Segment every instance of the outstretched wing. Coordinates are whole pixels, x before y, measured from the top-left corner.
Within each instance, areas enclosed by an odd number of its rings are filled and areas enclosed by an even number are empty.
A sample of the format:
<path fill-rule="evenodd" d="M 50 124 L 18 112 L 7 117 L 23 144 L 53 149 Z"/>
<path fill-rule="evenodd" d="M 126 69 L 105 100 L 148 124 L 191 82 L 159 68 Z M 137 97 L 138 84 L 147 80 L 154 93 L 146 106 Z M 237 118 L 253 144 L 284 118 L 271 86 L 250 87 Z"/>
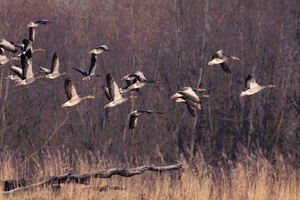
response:
<path fill-rule="evenodd" d="M 78 96 L 78 95 L 74 86 L 74 85 L 69 77 L 68 76 L 65 80 L 64 84 L 65 88 L 65 91 L 67 96 L 69 100 L 73 98 L 77 98 Z"/>
<path fill-rule="evenodd" d="M 48 69 L 40 66 L 39 67 L 44 73 L 49 74 L 51 73 L 51 70 Z"/>
<path fill-rule="evenodd" d="M 129 127 L 130 129 L 134 129 L 137 125 L 138 120 L 138 116 L 134 114 L 131 114 L 130 116 Z"/>
<path fill-rule="evenodd" d="M 34 23 L 39 24 L 47 25 L 45 24 L 50 23 L 52 23 L 50 21 L 46 20 L 39 20 Z"/>
<path fill-rule="evenodd" d="M 228 64 L 227 66 L 227 63 L 223 62 L 224 63 L 220 63 L 220 65 L 224 72 L 225 71 L 227 73 L 231 73 L 231 69 L 230 71 Z"/>
<path fill-rule="evenodd" d="M 110 95 L 113 100 L 122 98 L 120 92 L 119 93 L 119 88 L 116 82 L 113 77 L 109 74 L 107 74 L 106 79 L 109 92 Z"/>
<path fill-rule="evenodd" d="M 59 57 L 56 51 L 53 55 L 51 66 L 51 73 L 59 73 Z"/>
<path fill-rule="evenodd" d="M 21 68 L 17 66 L 10 66 L 10 70 L 14 72 L 16 74 L 22 79 L 22 74 L 23 72 Z"/>
<path fill-rule="evenodd" d="M 75 70 L 79 72 L 84 76 L 88 76 L 88 73 L 84 70 L 80 68 L 72 68 Z"/>
<path fill-rule="evenodd" d="M 109 92 L 109 91 L 108 87 L 103 86 L 102 88 L 104 93 L 108 100 L 112 101 L 112 98 Z"/>
<path fill-rule="evenodd" d="M 35 28 L 34 27 L 30 27 L 29 30 L 29 40 L 32 41 L 33 44 L 35 40 Z"/>
<path fill-rule="evenodd" d="M 246 78 L 245 81 L 245 85 L 246 89 L 249 89 L 250 87 L 250 89 L 255 87 L 259 85 L 257 83 L 254 75 L 249 74 Z"/>
<path fill-rule="evenodd" d="M 88 75 L 95 75 L 95 73 L 97 65 L 96 61 L 97 59 L 97 55 L 95 54 L 91 54 L 91 64 L 89 70 Z"/>

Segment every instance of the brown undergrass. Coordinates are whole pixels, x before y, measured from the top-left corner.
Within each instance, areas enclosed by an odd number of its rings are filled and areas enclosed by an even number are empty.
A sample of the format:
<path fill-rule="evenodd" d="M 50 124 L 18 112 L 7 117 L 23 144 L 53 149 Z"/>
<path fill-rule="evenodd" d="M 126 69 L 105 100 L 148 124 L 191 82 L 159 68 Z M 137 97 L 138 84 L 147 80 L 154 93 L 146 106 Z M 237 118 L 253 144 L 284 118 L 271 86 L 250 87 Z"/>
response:
<path fill-rule="evenodd" d="M 0 196 L 1 199 L 99 199 L 186 199 L 222 199 L 239 200 L 243 199 L 254 200 L 264 199 L 268 200 L 272 199 L 281 200 L 295 200 L 300 199 L 300 179 L 299 171 L 286 162 L 283 156 L 278 155 L 275 160 L 274 164 L 270 164 L 263 156 L 249 157 L 245 156 L 240 158 L 234 163 L 229 161 L 217 167 L 212 167 L 206 164 L 204 160 L 200 157 L 196 158 L 193 163 L 189 163 L 183 160 L 185 172 L 174 171 L 161 173 L 148 172 L 129 178 L 114 176 L 110 179 L 91 179 L 90 185 L 63 184 L 60 192 L 54 192 L 49 188 L 39 188 L 11 195 Z M 9 154 L 1 154 L 0 169 L 1 180 L 30 176 L 36 179 L 54 175 L 61 175 L 68 171 L 75 173 L 95 172 L 117 167 L 136 167 L 134 166 L 125 166 L 113 161 L 92 155 L 81 156 L 78 152 L 73 153 L 76 156 L 67 156 L 70 152 L 62 153 L 58 151 L 56 154 L 44 153 L 44 157 L 43 162 L 38 162 L 32 157 L 23 165 L 16 166 Z M 99 188 L 105 185 L 116 185 L 126 187 L 126 190 L 118 191 L 110 191 L 100 192 Z M 142 165 L 150 163 L 142 163 Z"/>

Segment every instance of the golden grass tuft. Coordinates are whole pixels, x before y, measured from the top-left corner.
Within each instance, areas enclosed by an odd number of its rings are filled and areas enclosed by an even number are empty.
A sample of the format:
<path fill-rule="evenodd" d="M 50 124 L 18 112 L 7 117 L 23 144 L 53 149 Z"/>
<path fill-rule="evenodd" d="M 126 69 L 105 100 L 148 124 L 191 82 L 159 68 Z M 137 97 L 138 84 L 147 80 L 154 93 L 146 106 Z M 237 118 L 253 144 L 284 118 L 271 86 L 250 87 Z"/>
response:
<path fill-rule="evenodd" d="M 238 200 L 242 199 L 253 200 L 264 199 L 268 200 L 272 199 L 281 200 L 297 200 L 300 196 L 300 180 L 299 169 L 296 169 L 286 162 L 282 155 L 276 157 L 274 164 L 270 164 L 263 156 L 249 157 L 245 156 L 240 158 L 235 162 L 228 161 L 225 165 L 217 167 L 211 167 L 199 156 L 195 158 L 192 163 L 182 160 L 186 172 L 174 171 L 161 173 L 151 172 L 146 172 L 142 174 L 128 178 L 114 176 L 109 179 L 91 179 L 90 185 L 66 184 L 62 184 L 62 189 L 58 192 L 54 192 L 48 187 L 30 190 L 12 195 L 0 196 L 0 199 L 79 199 L 149 199 L 153 200 L 158 199 L 211 199 L 219 200 L 223 199 Z M 43 159 L 39 162 L 34 158 L 29 159 L 27 163 L 20 166 L 15 164 L 9 153 L 2 153 L 0 163 L 0 168 L 1 180 L 20 178 L 31 178 L 36 181 L 49 176 L 64 174 L 69 171 L 79 174 L 87 172 L 95 172 L 117 167 L 127 167 L 109 159 L 105 159 L 98 154 L 88 153 L 84 155 L 76 151 L 70 152 L 69 150 L 62 152 L 58 150 L 55 154 L 48 152 L 43 152 Z M 105 185 L 114 186 L 124 186 L 127 190 L 99 192 L 100 187 Z M 143 165 L 148 163 L 140 163 Z"/>

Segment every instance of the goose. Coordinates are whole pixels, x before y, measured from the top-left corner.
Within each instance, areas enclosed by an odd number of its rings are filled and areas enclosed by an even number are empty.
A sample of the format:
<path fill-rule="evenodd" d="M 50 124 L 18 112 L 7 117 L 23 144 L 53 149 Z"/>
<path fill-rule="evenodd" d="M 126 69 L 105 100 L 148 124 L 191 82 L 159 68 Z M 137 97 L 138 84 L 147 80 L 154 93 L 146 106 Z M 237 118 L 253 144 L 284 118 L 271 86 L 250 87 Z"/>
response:
<path fill-rule="evenodd" d="M 26 51 L 28 52 L 23 52 L 21 55 L 21 57 L 22 73 L 21 80 L 19 80 L 17 86 L 23 85 L 27 85 L 30 84 L 36 80 L 36 76 L 35 78 L 32 68 L 32 57 L 31 50 Z"/>
<path fill-rule="evenodd" d="M 134 99 L 138 97 L 133 95 L 128 97 L 122 97 L 118 86 L 116 82 L 112 76 L 110 75 L 112 74 L 107 74 L 106 78 L 108 90 L 109 92 L 109 96 L 110 96 L 112 101 L 104 106 L 104 108 L 108 108 L 116 106 L 125 102 L 129 99 Z"/>
<path fill-rule="evenodd" d="M 158 112 L 150 110 L 136 110 L 132 112 L 128 115 L 130 115 L 129 128 L 132 129 L 136 128 L 138 120 L 138 116 L 144 114 L 142 113 L 153 114 L 151 113 L 160 114 L 165 114 L 162 112 Z"/>
<path fill-rule="evenodd" d="M 17 50 L 13 43 L 9 42 L 5 39 L 1 38 L 3 39 L 0 39 L 0 48 L 2 48 L 8 51 L 15 53 L 17 52 Z"/>
<path fill-rule="evenodd" d="M 135 72 L 127 75 L 122 78 L 121 80 L 125 80 L 132 83 L 131 84 L 125 89 L 130 90 L 142 88 L 146 83 L 159 83 L 159 81 L 157 80 L 147 80 L 143 72 L 137 71 Z"/>
<path fill-rule="evenodd" d="M 106 45 L 102 45 L 94 49 L 93 49 L 88 53 L 90 54 L 100 54 L 105 51 L 109 51 L 108 47 Z"/>
<path fill-rule="evenodd" d="M 254 75 L 249 74 L 246 78 L 245 81 L 245 86 L 247 90 L 242 92 L 241 91 L 240 97 L 244 97 L 250 95 L 252 95 L 266 88 L 272 88 L 276 87 L 276 86 L 272 84 L 264 86 L 257 84 L 256 80 Z"/>
<path fill-rule="evenodd" d="M 35 22 L 30 22 L 27 26 L 27 28 L 34 27 L 38 27 L 40 25 L 47 25 L 48 23 L 52 23 L 51 22 L 45 19 L 43 20 L 39 20 Z"/>
<path fill-rule="evenodd" d="M 53 55 L 51 66 L 51 69 L 50 70 L 46 68 L 42 67 L 40 67 L 41 70 L 47 74 L 44 76 L 40 76 L 37 78 L 43 78 L 54 79 L 63 75 L 67 73 L 63 72 L 65 73 L 60 73 L 59 70 L 59 57 L 57 53 L 56 51 Z"/>
<path fill-rule="evenodd" d="M 221 68 L 227 73 L 231 73 L 231 70 L 230 70 L 228 65 L 227 65 L 226 61 L 230 59 L 237 60 L 241 60 L 237 57 L 233 56 L 226 56 L 223 54 L 223 50 L 222 49 L 216 52 L 216 53 L 212 55 L 212 60 L 208 62 L 208 65 L 220 64 Z"/>
<path fill-rule="evenodd" d="M 90 95 L 83 97 L 79 97 L 77 93 L 73 83 L 69 77 L 67 77 L 64 82 L 65 91 L 67 96 L 69 100 L 60 106 L 63 107 L 68 107 L 73 106 L 81 102 L 82 100 L 87 99 L 95 98 L 94 96 Z"/>
<path fill-rule="evenodd" d="M 146 79 L 146 78 L 143 73 L 144 72 L 138 71 L 135 72 L 131 74 L 129 74 L 125 76 L 120 80 L 124 80 L 133 81 L 135 80 L 140 81 L 145 81 Z"/>
<path fill-rule="evenodd" d="M 15 80 L 13 81 L 18 82 L 22 80 L 21 78 L 23 75 L 22 76 L 23 72 L 22 68 L 20 68 L 20 67 L 16 65 L 17 66 L 10 66 L 10 70 L 14 72 L 14 74 L 12 75 L 7 76 L 5 79 L 8 80 Z"/>
<path fill-rule="evenodd" d="M 196 88 L 188 87 L 184 87 L 182 88 L 173 95 L 172 95 L 171 99 L 175 99 L 181 97 L 187 98 L 195 102 L 199 101 L 199 96 L 194 92 L 196 91 L 203 92 L 201 91 L 206 91 L 206 89 L 204 88 Z"/>
<path fill-rule="evenodd" d="M 97 59 L 97 55 L 93 53 L 91 56 L 91 64 L 89 68 L 89 71 L 88 72 L 83 69 L 79 68 L 72 68 L 75 70 L 81 73 L 84 77 L 84 78 L 81 79 L 83 80 L 90 80 L 94 77 L 92 76 L 96 76 L 100 77 L 99 76 L 98 74 L 95 74 L 96 69 L 97 65 L 96 61 Z"/>
<path fill-rule="evenodd" d="M 184 87 L 171 96 L 171 99 L 176 99 L 176 102 L 180 103 L 182 102 L 186 104 L 189 111 L 191 115 L 195 117 L 195 111 L 193 110 L 202 110 L 201 101 L 199 97 L 195 92 L 196 91 L 204 91 L 207 89 L 203 88 L 198 88 Z"/>
<path fill-rule="evenodd" d="M 128 90 L 138 89 L 143 87 L 143 85 L 144 87 L 146 83 L 159 83 L 159 81 L 157 80 L 147 80 L 143 81 L 138 81 L 135 83 L 129 86 L 128 85 Z"/>

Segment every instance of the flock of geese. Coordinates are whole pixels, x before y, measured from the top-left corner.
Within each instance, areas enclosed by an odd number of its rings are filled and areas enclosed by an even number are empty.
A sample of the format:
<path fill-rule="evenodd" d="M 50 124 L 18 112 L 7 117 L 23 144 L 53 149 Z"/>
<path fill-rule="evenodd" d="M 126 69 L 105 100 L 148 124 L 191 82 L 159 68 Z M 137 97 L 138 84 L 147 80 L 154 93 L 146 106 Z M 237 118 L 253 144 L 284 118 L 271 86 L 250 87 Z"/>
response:
<path fill-rule="evenodd" d="M 32 54 L 38 51 L 45 51 L 42 49 L 34 49 L 33 46 L 35 39 L 35 28 L 41 25 L 45 25 L 51 23 L 49 20 L 40 20 L 35 22 L 30 22 L 27 26 L 29 29 L 29 38 L 24 39 L 21 44 L 15 44 L 4 39 L 0 39 L 0 66 L 4 65 L 11 60 L 20 60 L 21 68 L 17 65 L 13 65 L 9 67 L 13 74 L 6 77 L 6 79 L 15 81 L 17 86 L 31 84 L 38 78 L 55 79 L 68 73 L 65 72 L 61 73 L 59 70 L 59 57 L 56 51 L 52 57 L 51 69 L 40 67 L 41 72 L 46 75 L 36 77 L 32 67 Z M 106 84 L 108 85 L 102 88 L 105 95 L 110 102 L 105 105 L 104 108 L 109 108 L 120 105 L 130 99 L 136 99 L 138 96 L 132 95 L 125 97 L 124 94 L 130 91 L 133 95 L 133 91 L 137 91 L 148 83 L 160 83 L 156 80 L 148 80 L 140 70 L 123 77 L 121 80 L 126 81 L 126 86 L 120 88 L 111 74 L 106 74 Z M 186 104 L 188 110 L 192 116 L 196 116 L 195 111 L 203 109 L 202 108 L 200 96 L 195 93 L 206 91 L 206 88 L 200 88 L 184 87 L 171 96 L 176 102 Z M 109 51 L 108 47 L 106 45 L 102 45 L 88 52 L 91 54 L 91 63 L 89 69 L 73 68 L 83 76 L 82 80 L 87 81 L 91 80 L 96 76 L 100 76 L 96 74 L 97 60 L 97 55 Z M 86 99 L 96 98 L 91 95 L 80 97 L 77 92 L 75 87 L 70 77 L 66 77 L 64 82 L 64 86 L 68 101 L 61 105 L 61 107 L 68 107 L 76 105 Z M 250 74 L 245 78 L 245 84 L 246 90 L 241 92 L 240 96 L 243 97 L 254 94 L 266 88 L 272 88 L 276 86 L 274 84 L 263 86 L 257 83 L 254 75 Z M 212 55 L 212 60 L 208 62 L 208 65 L 220 65 L 223 70 L 227 73 L 232 73 L 227 63 L 230 60 L 241 60 L 235 56 L 226 56 L 221 49 Z M 164 114 L 163 112 L 159 112 L 146 109 L 147 110 L 136 110 L 130 113 L 129 128 L 134 129 L 137 125 L 138 116 L 145 113 L 150 114 Z M 6 56 L 5 51 L 9 51 L 13 53 L 17 53 L 19 48 L 22 52 L 16 56 L 10 58 Z M 210 96 L 204 93 L 201 97 L 207 98 Z"/>

